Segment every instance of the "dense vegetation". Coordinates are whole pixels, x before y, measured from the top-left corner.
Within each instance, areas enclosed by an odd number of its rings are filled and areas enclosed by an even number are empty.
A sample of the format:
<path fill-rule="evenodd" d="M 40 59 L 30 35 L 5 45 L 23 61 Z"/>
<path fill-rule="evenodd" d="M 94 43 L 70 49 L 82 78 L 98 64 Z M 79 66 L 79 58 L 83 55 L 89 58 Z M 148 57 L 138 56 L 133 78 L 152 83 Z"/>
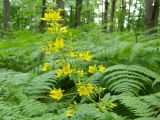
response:
<path fill-rule="evenodd" d="M 56 20 L 51 21 L 47 19 L 45 15 L 46 11 L 52 12 L 60 12 L 54 8 L 57 5 L 48 6 L 45 0 L 42 3 L 46 5 L 44 11 L 42 8 L 42 19 L 40 10 L 41 4 L 38 0 L 28 2 L 24 1 L 12 0 L 10 9 L 15 10 L 16 15 L 10 12 L 10 22 L 1 27 L 0 48 L 0 120 L 160 120 L 160 45 L 160 39 L 159 28 L 157 23 L 153 26 L 146 28 L 144 32 L 142 26 L 146 25 L 143 21 L 144 19 L 142 14 L 145 10 L 144 5 L 144 1 L 138 0 L 135 3 L 130 1 L 129 6 L 134 4 L 138 6 L 139 14 L 139 19 L 134 19 L 138 16 L 132 16 L 128 23 L 131 26 L 126 26 L 123 22 L 123 17 L 132 15 L 126 9 L 115 11 L 116 16 L 112 15 L 113 10 L 110 9 L 111 14 L 106 17 L 112 16 L 115 20 L 108 21 L 101 13 L 96 15 L 103 18 L 101 24 L 94 23 L 90 17 L 87 17 L 85 13 L 89 9 L 83 7 L 80 11 L 81 15 L 80 23 L 76 22 L 72 24 L 73 17 L 77 11 L 78 7 L 72 11 L 73 16 L 65 16 L 61 13 L 64 20 L 62 21 L 56 16 Z M 90 16 L 94 11 L 92 6 L 97 6 L 105 3 L 91 0 L 89 12 Z M 64 0 L 66 7 L 72 8 L 77 2 L 68 0 Z M 51 29 L 45 32 L 47 27 L 51 27 L 56 28 L 56 25 L 60 25 L 57 29 L 61 31 L 52 31 Z M 57 96 L 53 93 L 60 88 L 63 90 L 62 95 Z M 120 2 L 115 2 L 117 6 L 125 1 L 127 6 L 127 0 L 123 0 Z M 36 8 L 28 9 L 29 5 L 36 5 Z M 48 48 L 57 47 L 52 52 L 48 51 Z M 90 86 L 87 92 L 80 89 L 82 87 L 85 89 Z M 107 2 L 111 3 L 111 8 L 113 7 L 114 0 Z M 68 29 L 64 28 L 64 24 L 71 27 Z M 84 6 L 84 1 L 78 3 Z M 62 75 L 57 71 L 63 70 Z M 138 3 L 142 5 L 140 10 Z M 49 11 L 48 7 L 54 7 Z M 0 17 L 4 17 L 0 12 Z M 31 15 L 35 21 L 29 17 Z M 70 52 L 75 53 L 70 56 Z M 105 69 L 100 70 L 100 66 Z M 119 26 L 113 25 L 114 22 Z M 70 66 L 64 69 L 68 64 Z M 95 64 L 97 68 L 93 69 Z M 0 6 L 0 10 L 4 8 Z M 85 18 L 87 18 L 87 22 L 85 22 Z M 39 25 L 36 24 L 39 20 Z M 61 42 L 64 38 L 64 43 Z M 121 21 L 116 23 L 117 20 Z M 26 7 L 20 7 L 24 5 Z"/>

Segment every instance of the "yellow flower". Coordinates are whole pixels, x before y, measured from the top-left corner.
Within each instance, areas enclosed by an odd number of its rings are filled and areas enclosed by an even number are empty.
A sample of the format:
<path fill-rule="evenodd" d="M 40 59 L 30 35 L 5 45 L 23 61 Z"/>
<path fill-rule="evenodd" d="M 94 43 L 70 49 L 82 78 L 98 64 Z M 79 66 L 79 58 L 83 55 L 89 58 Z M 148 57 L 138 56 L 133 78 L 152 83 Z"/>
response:
<path fill-rule="evenodd" d="M 92 56 L 90 55 L 88 51 L 86 51 L 81 53 L 80 52 L 79 56 L 81 60 L 87 61 L 91 61 Z"/>
<path fill-rule="evenodd" d="M 72 72 L 70 64 L 66 64 L 63 68 L 63 71 L 65 75 L 73 73 Z"/>
<path fill-rule="evenodd" d="M 80 96 L 85 95 L 89 96 L 92 92 L 93 94 L 94 86 L 91 84 L 87 84 L 86 86 L 82 85 L 79 86 L 78 90 L 77 90 Z"/>
<path fill-rule="evenodd" d="M 58 78 L 63 76 L 63 70 L 59 69 L 56 74 L 56 78 L 57 76 Z"/>
<path fill-rule="evenodd" d="M 89 94 L 93 93 L 94 87 L 92 84 L 88 84 L 87 87 L 88 92 Z"/>
<path fill-rule="evenodd" d="M 66 113 L 67 117 L 72 117 L 74 113 L 74 110 L 73 109 L 69 109 L 69 111 L 68 109 Z"/>
<path fill-rule="evenodd" d="M 62 99 L 63 93 L 64 90 L 61 90 L 60 88 L 58 89 L 54 89 L 50 91 L 50 95 L 48 95 L 54 99 L 59 100 L 61 97 Z"/>
<path fill-rule="evenodd" d="M 52 20 L 53 21 L 57 21 L 61 19 L 62 17 L 61 15 L 60 17 L 60 12 L 47 12 L 49 13 L 45 13 L 43 18 L 41 18 L 41 20 L 48 21 Z"/>
<path fill-rule="evenodd" d="M 44 21 L 49 21 L 50 19 L 50 15 L 51 17 L 50 13 L 45 13 L 44 16 L 45 17 L 40 19 Z"/>
<path fill-rule="evenodd" d="M 43 67 L 42 66 L 41 71 L 45 72 L 46 71 L 49 69 L 49 63 L 47 63 L 49 62 L 45 63 Z"/>
<path fill-rule="evenodd" d="M 78 70 L 77 72 L 78 76 L 82 77 L 84 74 L 83 70 Z"/>
<path fill-rule="evenodd" d="M 81 85 L 78 89 L 79 90 L 77 90 L 80 96 L 84 95 L 88 95 L 89 97 L 89 93 L 88 90 L 86 86 Z"/>
<path fill-rule="evenodd" d="M 57 12 L 53 12 L 51 15 L 51 20 L 56 21 L 60 21 L 58 20 L 62 19 L 62 16 L 61 16 L 59 11 Z"/>
<path fill-rule="evenodd" d="M 102 73 L 106 72 L 105 71 L 105 67 L 102 65 L 100 65 L 98 71 Z"/>
<path fill-rule="evenodd" d="M 41 69 L 41 71 L 45 72 L 46 70 L 47 72 L 48 68 L 43 66 Z"/>
<path fill-rule="evenodd" d="M 96 71 L 96 65 L 92 66 L 89 66 L 88 72 L 91 73 L 95 73 Z"/>
<path fill-rule="evenodd" d="M 59 48 L 63 48 L 64 46 L 64 40 L 62 39 L 56 39 L 55 43 L 54 44 L 55 47 L 59 49 Z"/>
<path fill-rule="evenodd" d="M 67 33 L 67 27 L 61 27 L 61 29 L 60 29 L 62 33 Z"/>

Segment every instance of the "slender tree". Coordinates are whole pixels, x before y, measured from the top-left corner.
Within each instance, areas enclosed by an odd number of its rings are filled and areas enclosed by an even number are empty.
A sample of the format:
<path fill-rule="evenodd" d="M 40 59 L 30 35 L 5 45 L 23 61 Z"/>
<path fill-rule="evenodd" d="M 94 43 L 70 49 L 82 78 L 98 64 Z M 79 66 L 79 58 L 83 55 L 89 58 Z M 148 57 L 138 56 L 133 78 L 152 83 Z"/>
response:
<path fill-rule="evenodd" d="M 45 11 L 46 10 L 46 6 L 45 6 L 47 1 L 46 0 L 42 0 L 42 9 L 41 16 L 43 19 Z M 40 32 L 44 32 L 44 29 L 46 25 L 46 22 L 42 20 L 41 19 L 39 27 L 40 29 L 39 30 Z"/>
<path fill-rule="evenodd" d="M 101 16 L 102 20 L 102 25 L 104 22 L 104 1 L 102 0 L 101 2 L 103 3 L 101 3 L 102 5 L 101 9 L 102 7 L 102 18 Z"/>
<path fill-rule="evenodd" d="M 108 0 L 105 0 L 105 4 L 104 2 L 105 6 L 104 17 L 104 21 L 105 27 L 103 28 L 107 30 L 107 25 L 106 24 L 108 21 L 108 8 L 109 4 Z"/>
<path fill-rule="evenodd" d="M 153 0 L 155 1 L 151 0 L 145 0 L 145 12 L 144 25 L 144 29 L 147 30 L 157 26 L 158 25 L 158 21 L 159 9 L 159 0 Z M 151 33 L 155 32 L 158 30 L 154 30 L 149 33 Z"/>
<path fill-rule="evenodd" d="M 90 0 L 85 0 L 87 10 L 86 11 L 86 16 L 85 14 L 86 18 L 86 23 L 88 24 L 90 21 L 90 11 L 89 7 L 90 3 Z"/>
<path fill-rule="evenodd" d="M 79 26 L 80 24 L 81 14 L 82 4 L 82 0 L 76 0 L 76 9 L 75 22 L 75 27 Z"/>
<path fill-rule="evenodd" d="M 124 25 L 126 12 L 126 0 L 122 0 L 121 5 L 121 9 L 120 13 L 121 11 L 119 18 L 119 22 L 118 25 L 119 23 L 118 27 L 119 25 L 119 30 L 122 31 L 124 30 Z"/>
<path fill-rule="evenodd" d="M 131 12 L 132 0 L 129 0 L 128 3 L 129 9 L 128 7 L 127 18 L 127 27 L 128 31 L 129 31 L 131 27 L 131 22 L 130 24 L 131 19 L 130 21 L 131 16 Z"/>
<path fill-rule="evenodd" d="M 143 7 L 144 4 L 141 0 L 139 3 L 139 7 L 138 11 L 139 11 L 138 19 L 136 25 L 138 30 L 142 30 L 144 25 L 144 8 L 143 10 L 144 5 Z"/>
<path fill-rule="evenodd" d="M 135 18 L 136 16 L 137 18 L 136 13 L 138 9 L 138 0 L 136 0 L 133 6 L 134 6 L 134 10 L 133 8 L 132 14 L 130 18 L 130 26 L 133 26 L 131 27 L 135 29 L 136 28 L 136 24 L 135 26 L 136 22 Z"/>
<path fill-rule="evenodd" d="M 3 0 L 3 8 L 4 6 L 3 13 L 3 26 L 4 30 L 7 30 L 9 28 L 9 24 L 10 12 L 10 1 L 8 0 Z"/>
<path fill-rule="evenodd" d="M 74 27 L 74 22 L 73 24 L 74 19 L 73 8 L 72 4 L 70 7 L 70 11 L 69 24 L 70 27 Z"/>
<path fill-rule="evenodd" d="M 112 0 L 111 3 L 111 11 L 110 20 L 111 24 L 109 30 L 111 32 L 113 32 L 113 25 L 115 12 L 115 8 L 116 0 Z"/>

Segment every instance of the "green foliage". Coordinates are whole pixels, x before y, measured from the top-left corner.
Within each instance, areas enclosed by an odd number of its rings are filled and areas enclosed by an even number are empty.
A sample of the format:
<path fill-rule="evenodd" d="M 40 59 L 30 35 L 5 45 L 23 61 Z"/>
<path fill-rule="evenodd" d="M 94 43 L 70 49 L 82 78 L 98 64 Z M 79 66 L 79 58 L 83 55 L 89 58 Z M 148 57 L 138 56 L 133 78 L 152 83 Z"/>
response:
<path fill-rule="evenodd" d="M 72 118 L 66 118 L 66 112 L 67 108 L 70 103 L 70 99 L 74 96 L 66 96 L 60 101 L 56 102 L 49 97 L 49 91 L 56 86 L 60 86 L 65 89 L 68 84 L 71 88 L 66 89 L 65 94 L 75 92 L 75 86 L 71 83 L 66 82 L 67 78 L 63 78 L 62 82 L 54 76 L 55 71 L 52 71 L 45 73 L 40 72 L 41 65 L 44 61 L 44 56 L 41 51 L 41 46 L 48 43 L 46 41 L 50 40 L 50 37 L 25 31 L 16 32 L 13 36 L 16 37 L 6 41 L 2 40 L 0 42 L 0 68 L 1 66 L 0 75 L 0 115 L 2 120 L 70 120 L 79 120 L 83 119 L 90 120 L 94 119 L 99 120 L 159 120 L 160 108 L 160 90 L 159 86 L 160 80 L 159 62 L 160 53 L 159 48 L 160 44 L 159 39 L 159 35 L 150 36 L 146 37 L 142 35 L 138 36 L 138 42 L 137 44 L 133 33 L 116 33 L 110 34 L 102 33 L 100 27 L 93 24 L 89 24 L 86 26 L 81 27 L 78 29 L 72 29 L 73 36 L 72 40 L 74 43 L 74 49 L 78 51 L 89 50 L 93 55 L 93 61 L 89 64 L 104 64 L 107 68 L 104 75 L 96 74 L 89 77 L 90 83 L 103 87 L 108 87 L 100 95 L 106 103 L 110 100 L 117 104 L 117 107 L 113 109 L 113 111 L 108 110 L 108 109 L 102 112 L 94 105 L 89 101 L 77 98 L 80 102 Z M 91 96 L 99 104 L 103 103 L 98 98 L 99 94 L 95 93 Z M 47 58 L 47 62 L 51 60 Z"/>
<path fill-rule="evenodd" d="M 16 36 L 16 38 L 6 41 L 0 41 L 0 67 L 3 68 L 5 67 L 6 68 L 12 69 L 16 71 L 22 71 L 24 72 L 34 70 L 34 71 L 40 73 L 35 68 L 39 66 L 42 62 L 44 58 L 44 56 L 41 50 L 42 43 L 46 43 L 44 42 L 47 41 L 47 38 L 45 38 L 41 35 L 37 34 L 34 34 L 34 36 L 30 36 L 34 33 L 27 31 L 19 31 L 15 33 L 14 32 L 14 36 Z"/>
<path fill-rule="evenodd" d="M 145 35 L 139 35 L 138 38 L 138 42 L 136 42 L 136 38 L 134 34 L 134 33 L 129 32 L 121 33 L 116 33 L 110 34 L 102 33 L 100 26 L 97 26 L 93 24 L 90 24 L 73 31 L 73 39 L 75 42 L 75 49 L 79 50 L 83 50 L 86 49 L 91 51 L 94 56 L 94 62 L 98 63 L 100 62 L 105 64 L 108 66 L 110 66 L 118 64 L 125 64 L 130 65 L 135 64 L 144 66 L 150 69 L 159 73 L 160 73 L 159 68 L 160 60 L 159 62 L 160 52 L 159 44 L 160 46 L 159 34 L 154 34 L 156 35 L 146 37 Z"/>
<path fill-rule="evenodd" d="M 102 85 L 104 86 L 106 85 L 109 91 L 110 91 L 116 94 L 130 95 L 133 96 L 139 96 L 139 94 L 146 94 L 152 91 L 153 93 L 154 89 L 152 85 L 153 85 L 154 81 L 160 78 L 159 75 L 145 68 L 138 66 L 134 65 L 130 66 L 124 65 L 116 65 L 108 68 L 104 78 L 103 77 Z"/>
<path fill-rule="evenodd" d="M 144 96 L 137 97 L 125 96 L 116 96 L 117 100 L 119 100 L 120 104 L 122 104 L 127 108 L 128 108 L 129 111 L 132 112 L 132 116 L 134 114 L 135 116 L 144 117 L 149 117 L 154 116 L 152 117 L 158 116 L 160 111 L 159 112 L 160 108 L 160 97 L 159 99 L 160 92 L 157 93 Z"/>
<path fill-rule="evenodd" d="M 151 35 L 144 35 L 156 30 L 159 31 L 159 27 L 151 28 L 144 33 L 140 32 L 143 28 L 144 12 L 144 0 L 129 0 L 123 7 L 122 2 L 123 0 L 116 1 L 115 10 L 115 15 L 112 23 L 109 17 L 110 17 L 112 1 L 108 0 L 109 4 L 107 13 L 108 15 L 107 22 L 101 26 L 94 23 L 97 19 L 102 18 L 102 20 L 98 20 L 99 23 L 104 22 L 104 16 L 103 11 L 104 0 L 89 0 L 89 6 L 85 5 L 87 0 L 83 1 L 81 13 L 81 26 L 78 28 L 69 30 L 68 34 L 64 36 L 66 45 L 69 45 L 72 40 L 73 43 L 73 49 L 76 51 L 84 51 L 88 50 L 93 56 L 93 60 L 89 63 L 82 64 L 82 69 L 87 70 L 86 66 L 95 64 L 99 65 L 104 64 L 107 69 L 104 75 L 97 73 L 83 78 L 88 82 L 95 85 L 100 92 L 96 92 L 91 95 L 89 100 L 71 93 L 76 92 L 76 86 L 72 79 L 78 79 L 73 77 L 69 76 L 58 79 L 55 75 L 56 70 L 53 66 L 53 71 L 45 72 L 41 71 L 42 64 L 45 62 L 49 62 L 53 65 L 53 61 L 59 61 L 59 56 L 55 58 L 55 54 L 50 58 L 42 53 L 41 47 L 57 37 L 57 34 L 50 37 L 50 33 L 39 34 L 32 31 L 39 31 L 40 19 L 42 15 L 42 8 L 46 8 L 42 4 L 42 0 L 10 0 L 10 17 L 9 24 L 10 30 L 5 31 L 0 27 L 0 120 L 160 120 L 160 47 L 160 34 L 156 33 Z M 65 26 L 70 22 L 71 26 L 74 24 L 76 1 L 72 0 L 63 0 L 65 7 L 64 12 Z M 63 98 L 58 101 L 54 101 L 49 95 L 49 91 L 59 87 L 65 90 Z M 77 101 L 76 108 L 72 117 L 68 119 L 66 112 L 74 101 Z M 3 23 L 3 0 L 0 0 L 0 23 Z M 109 29 L 109 24 L 113 24 L 114 30 L 120 31 L 129 30 L 124 32 L 106 33 Z M 56 0 L 52 0 L 54 10 L 56 7 Z M 70 59 L 67 59 L 71 64 L 77 60 Z M 27 31 L 16 31 L 21 29 L 22 30 L 30 30 L 33 32 Z M 126 10 L 122 10 L 124 6 Z M 105 25 L 106 29 L 102 29 Z M 96 104 L 92 104 L 93 100 Z M 71 31 L 73 35 L 69 33 Z"/>

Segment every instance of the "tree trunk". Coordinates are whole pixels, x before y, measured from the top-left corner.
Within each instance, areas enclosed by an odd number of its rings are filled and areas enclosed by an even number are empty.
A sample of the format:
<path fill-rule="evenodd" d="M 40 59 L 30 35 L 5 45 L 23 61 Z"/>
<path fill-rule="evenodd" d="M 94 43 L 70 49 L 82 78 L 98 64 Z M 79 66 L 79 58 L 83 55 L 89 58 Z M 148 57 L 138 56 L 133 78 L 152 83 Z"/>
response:
<path fill-rule="evenodd" d="M 143 4 L 144 4 L 141 0 L 139 7 L 140 5 L 139 10 L 138 21 L 136 26 L 138 29 L 138 31 L 143 29 L 144 23 L 144 17 Z"/>
<path fill-rule="evenodd" d="M 70 6 L 70 16 L 69 25 L 70 27 L 74 27 L 74 22 L 73 24 L 74 19 L 73 15 L 74 17 L 73 10 L 73 6 Z"/>
<path fill-rule="evenodd" d="M 111 3 L 111 13 L 110 20 L 111 24 L 109 30 L 111 32 L 113 32 L 113 24 L 114 20 L 115 8 L 116 0 L 112 0 Z"/>
<path fill-rule="evenodd" d="M 145 0 L 145 11 L 144 26 L 145 31 L 146 30 L 156 27 L 158 25 L 158 21 L 159 9 L 159 0 L 154 0 L 154 2 L 153 4 L 153 0 Z M 157 30 L 153 30 L 149 32 L 149 34 L 152 33 L 157 32 Z"/>
<path fill-rule="evenodd" d="M 58 9 L 62 10 L 61 11 L 61 15 L 64 20 L 65 13 L 64 15 L 64 1 L 62 0 L 56 0 L 57 8 Z"/>
<path fill-rule="evenodd" d="M 87 10 L 86 13 L 86 22 L 87 24 L 90 23 L 90 12 L 89 8 L 90 0 L 87 0 L 85 1 Z"/>
<path fill-rule="evenodd" d="M 79 26 L 80 24 L 81 13 L 82 5 L 82 0 L 76 0 L 76 9 L 75 22 L 75 27 Z"/>
<path fill-rule="evenodd" d="M 160 1 L 159 0 L 155 0 L 154 7 L 153 15 L 155 19 L 155 26 L 158 26 L 158 21 L 160 9 Z"/>
<path fill-rule="evenodd" d="M 4 6 L 3 13 L 3 24 L 4 30 L 7 30 L 9 28 L 9 24 L 10 10 L 10 1 L 8 0 L 3 0 L 3 8 Z"/>
<path fill-rule="evenodd" d="M 132 0 L 129 0 L 128 3 L 129 7 L 128 11 L 127 15 L 128 13 L 127 20 L 127 27 L 128 31 L 130 31 L 131 25 L 131 21 L 130 23 L 131 19 L 130 21 L 131 16 L 131 12 Z"/>
<path fill-rule="evenodd" d="M 41 16 L 43 19 L 45 12 L 46 8 L 45 4 L 46 6 L 46 0 L 42 0 L 42 11 Z M 45 25 L 46 27 L 46 22 L 42 20 L 40 22 L 39 29 L 40 27 L 39 31 L 43 33 L 44 31 Z"/>
<path fill-rule="evenodd" d="M 109 4 L 108 0 L 105 0 L 105 5 L 104 18 L 104 25 L 105 23 L 104 29 L 108 30 L 107 29 L 107 25 L 106 25 L 108 21 L 108 8 Z"/>
<path fill-rule="evenodd" d="M 126 0 L 122 0 L 121 7 L 121 13 L 119 19 L 119 30 L 122 31 L 124 30 L 124 24 L 125 20 L 126 6 Z"/>
<path fill-rule="evenodd" d="M 104 10 L 103 5 L 104 7 L 104 1 L 102 0 L 102 18 L 101 16 L 102 20 L 101 22 L 102 22 L 103 25 L 104 21 Z"/>

